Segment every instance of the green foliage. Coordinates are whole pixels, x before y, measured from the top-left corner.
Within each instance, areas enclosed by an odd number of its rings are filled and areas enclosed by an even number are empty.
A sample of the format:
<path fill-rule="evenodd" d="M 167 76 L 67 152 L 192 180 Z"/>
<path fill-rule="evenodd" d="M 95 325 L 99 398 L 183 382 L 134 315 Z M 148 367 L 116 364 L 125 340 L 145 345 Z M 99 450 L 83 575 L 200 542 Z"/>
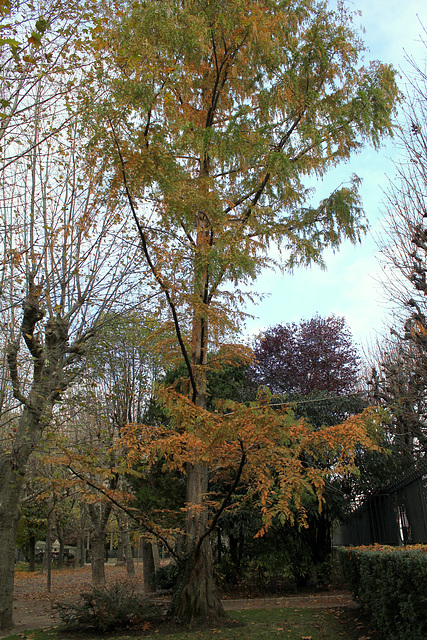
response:
<path fill-rule="evenodd" d="M 176 563 L 171 562 L 167 565 L 159 568 L 155 573 L 154 579 L 155 581 L 155 586 L 157 591 L 170 590 L 174 588 L 177 582 L 179 569 Z"/>
<path fill-rule="evenodd" d="M 138 623 L 148 615 L 149 611 L 141 596 L 137 594 L 133 583 L 118 581 L 106 586 L 91 586 L 89 590 L 80 594 L 80 600 L 77 604 L 67 603 L 57 603 L 56 605 L 62 620 L 66 625 L 74 627 L 76 626 L 94 630 L 103 633 L 132 626 Z"/>
<path fill-rule="evenodd" d="M 88 91 L 88 123 L 93 132 L 91 149 L 107 164 L 114 192 L 122 179 L 125 161 L 127 186 L 135 204 L 151 202 L 156 215 L 143 220 L 144 241 L 153 276 L 176 308 L 195 309 L 222 331 L 233 325 L 233 312 L 241 291 L 231 294 L 221 286 L 228 281 L 238 286 L 254 280 L 264 266 L 274 264 L 269 248 L 272 242 L 282 246 L 281 266 L 288 270 L 299 264 L 322 263 L 325 248 L 337 248 L 345 238 L 356 243 L 367 229 L 359 198 L 357 177 L 350 178 L 348 186 L 338 188 L 316 206 L 307 207 L 306 176 L 321 176 L 367 143 L 377 146 L 382 136 L 392 134 L 392 118 L 398 94 L 392 67 L 374 61 L 367 69 L 359 62 L 364 48 L 352 26 L 352 16 L 341 3 L 335 12 L 324 3 L 289 0 L 282 2 L 240 0 L 231 2 L 193 0 L 185 3 L 133 2 L 118 16 L 110 15 L 93 33 L 103 92 L 101 101 Z"/>
<path fill-rule="evenodd" d="M 398 548 L 377 546 L 362 548 L 350 548 L 339 550 L 344 576 L 349 582 L 354 595 L 363 605 L 370 615 L 373 623 L 389 640 L 420 640 L 427 636 L 427 550 L 425 546 Z"/>

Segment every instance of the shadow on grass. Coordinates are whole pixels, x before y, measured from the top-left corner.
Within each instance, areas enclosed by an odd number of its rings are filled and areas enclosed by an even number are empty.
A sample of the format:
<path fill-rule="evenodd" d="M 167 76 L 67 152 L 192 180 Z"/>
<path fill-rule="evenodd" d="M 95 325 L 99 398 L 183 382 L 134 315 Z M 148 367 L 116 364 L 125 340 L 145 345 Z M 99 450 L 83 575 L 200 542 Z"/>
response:
<path fill-rule="evenodd" d="M 177 640 L 360 640 L 384 640 L 381 636 L 371 630 L 368 619 L 360 609 L 303 609 L 283 608 L 272 610 L 255 609 L 230 612 L 227 623 L 223 626 L 216 628 L 185 630 L 167 621 L 154 621 L 143 623 L 137 627 L 101 635 L 89 630 L 67 630 L 63 626 L 42 630 L 32 630 L 9 636 L 5 640 L 98 640 L 102 638 L 106 640 L 124 640 L 138 638 L 150 640 L 161 637 Z"/>

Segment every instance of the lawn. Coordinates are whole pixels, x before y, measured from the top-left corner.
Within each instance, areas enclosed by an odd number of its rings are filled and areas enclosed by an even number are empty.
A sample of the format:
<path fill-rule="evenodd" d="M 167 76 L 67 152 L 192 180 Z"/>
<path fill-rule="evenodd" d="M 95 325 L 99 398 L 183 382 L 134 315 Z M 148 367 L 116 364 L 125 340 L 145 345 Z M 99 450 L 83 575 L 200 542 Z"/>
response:
<path fill-rule="evenodd" d="M 144 631 L 128 631 L 102 636 L 90 632 L 76 633 L 53 628 L 52 629 L 20 632 L 16 635 L 9 636 L 6 640 L 98 640 L 102 637 L 111 640 L 153 640 L 160 637 L 175 640 L 365 640 L 379 640 L 379 637 L 371 633 L 361 612 L 356 609 L 345 609 L 340 611 L 333 609 L 303 609 L 283 608 L 281 609 L 255 609 L 231 612 L 229 617 L 237 622 L 231 627 L 188 632 L 174 631 L 167 627 L 150 627 Z"/>

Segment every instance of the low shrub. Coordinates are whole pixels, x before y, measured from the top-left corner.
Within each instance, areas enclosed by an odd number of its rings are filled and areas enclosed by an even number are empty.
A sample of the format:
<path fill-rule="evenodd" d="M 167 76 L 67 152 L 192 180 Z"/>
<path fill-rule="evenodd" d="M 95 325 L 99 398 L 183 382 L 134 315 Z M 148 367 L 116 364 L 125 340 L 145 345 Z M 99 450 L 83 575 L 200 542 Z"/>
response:
<path fill-rule="evenodd" d="M 399 547 L 388 547 L 376 545 L 371 547 L 348 548 L 340 550 L 340 559 L 344 575 L 349 583 L 355 598 L 359 600 L 370 615 L 373 623 L 389 640 L 424 640 L 427 636 L 427 546 Z"/>
<path fill-rule="evenodd" d="M 170 590 L 174 588 L 176 584 L 178 576 L 178 567 L 176 563 L 171 562 L 167 565 L 159 568 L 155 573 L 154 578 L 155 588 L 157 591 Z"/>
<path fill-rule="evenodd" d="M 333 563 L 332 558 L 319 563 L 315 566 L 314 573 L 316 587 L 320 590 L 329 589 L 333 580 Z"/>
<path fill-rule="evenodd" d="M 88 628 L 104 633 L 108 631 L 134 626 L 149 616 L 150 605 L 136 592 L 134 583 L 128 581 L 122 582 L 117 581 L 109 585 L 92 585 L 88 591 L 82 592 L 79 597 L 79 601 L 75 604 L 67 603 L 56 603 L 56 607 L 63 622 L 68 626 Z"/>

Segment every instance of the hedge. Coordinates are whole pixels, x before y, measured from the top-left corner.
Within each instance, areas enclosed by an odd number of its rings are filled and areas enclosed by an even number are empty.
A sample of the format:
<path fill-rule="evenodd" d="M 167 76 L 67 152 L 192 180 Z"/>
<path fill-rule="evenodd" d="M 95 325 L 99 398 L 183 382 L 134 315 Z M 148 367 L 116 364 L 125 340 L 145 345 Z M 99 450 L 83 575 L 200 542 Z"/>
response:
<path fill-rule="evenodd" d="M 349 583 L 354 596 L 370 614 L 373 625 L 389 640 L 426 640 L 427 636 L 427 545 L 418 545 L 409 547 L 392 547 L 375 545 L 370 547 L 343 548 L 339 550 L 340 561 L 344 577 Z"/>

